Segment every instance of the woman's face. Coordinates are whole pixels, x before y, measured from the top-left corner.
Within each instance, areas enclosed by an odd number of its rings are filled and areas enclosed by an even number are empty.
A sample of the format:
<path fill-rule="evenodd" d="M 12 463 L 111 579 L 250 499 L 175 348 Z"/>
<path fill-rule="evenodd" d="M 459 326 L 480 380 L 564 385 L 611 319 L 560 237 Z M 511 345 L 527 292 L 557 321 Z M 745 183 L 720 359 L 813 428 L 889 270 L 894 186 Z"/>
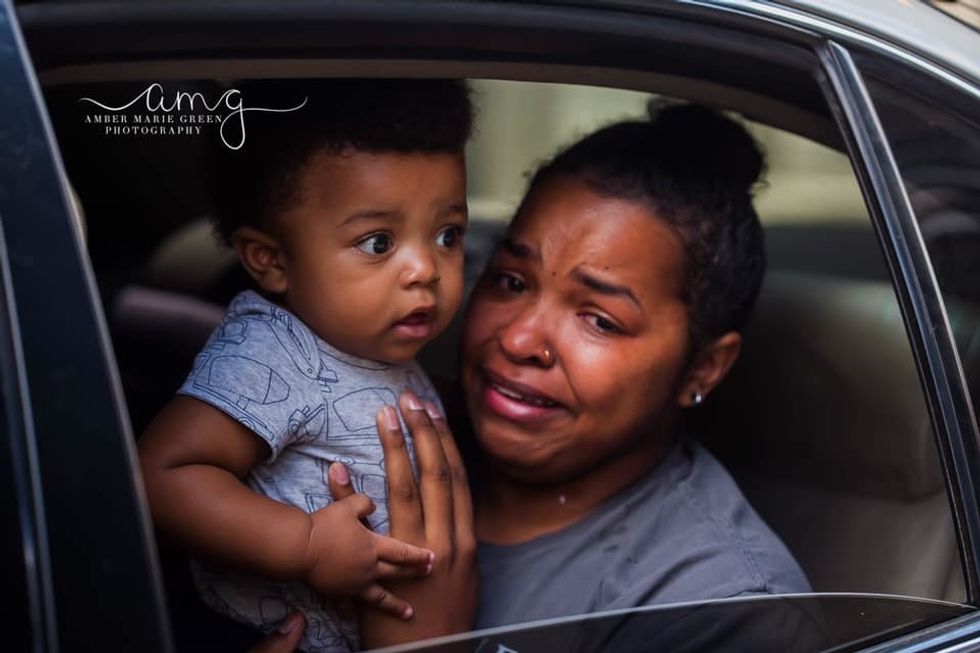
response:
<path fill-rule="evenodd" d="M 683 248 L 672 229 L 640 203 L 600 196 L 577 178 L 555 177 L 536 187 L 474 292 L 464 326 L 461 374 L 474 429 L 484 451 L 509 475 L 532 482 L 562 482 L 654 445 L 663 445 L 678 398 L 678 381 L 684 366 L 688 334 L 687 308 L 681 298 Z"/>

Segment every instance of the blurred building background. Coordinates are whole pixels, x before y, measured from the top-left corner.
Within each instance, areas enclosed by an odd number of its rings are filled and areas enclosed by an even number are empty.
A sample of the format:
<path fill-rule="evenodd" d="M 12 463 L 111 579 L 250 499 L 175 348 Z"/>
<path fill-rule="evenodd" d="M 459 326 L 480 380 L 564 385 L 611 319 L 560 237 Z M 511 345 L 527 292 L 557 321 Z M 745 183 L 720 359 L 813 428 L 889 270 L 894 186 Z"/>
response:
<path fill-rule="evenodd" d="M 479 112 L 477 132 L 468 150 L 470 212 L 476 218 L 509 220 L 525 188 L 528 175 L 560 148 L 601 126 L 625 118 L 645 116 L 649 94 L 625 90 L 573 85 L 476 80 L 472 83 Z M 810 223 L 845 222 L 855 226 L 869 224 L 864 203 L 848 158 L 845 154 L 787 132 L 745 121 L 766 152 L 769 171 L 766 182 L 756 192 L 756 205 L 763 223 Z"/>

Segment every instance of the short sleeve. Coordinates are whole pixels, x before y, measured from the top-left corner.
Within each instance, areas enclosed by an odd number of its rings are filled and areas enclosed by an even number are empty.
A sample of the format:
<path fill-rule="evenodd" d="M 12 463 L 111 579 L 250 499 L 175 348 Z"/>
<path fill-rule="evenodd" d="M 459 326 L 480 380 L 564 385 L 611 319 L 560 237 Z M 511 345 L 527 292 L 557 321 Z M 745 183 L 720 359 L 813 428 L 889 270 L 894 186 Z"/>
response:
<path fill-rule="evenodd" d="M 328 426 L 326 406 L 320 391 L 322 371 L 314 334 L 294 316 L 267 303 L 250 303 L 239 296 L 194 362 L 193 369 L 177 393 L 198 399 L 226 413 L 262 438 L 271 448 L 270 462 L 288 446 L 324 437 Z"/>

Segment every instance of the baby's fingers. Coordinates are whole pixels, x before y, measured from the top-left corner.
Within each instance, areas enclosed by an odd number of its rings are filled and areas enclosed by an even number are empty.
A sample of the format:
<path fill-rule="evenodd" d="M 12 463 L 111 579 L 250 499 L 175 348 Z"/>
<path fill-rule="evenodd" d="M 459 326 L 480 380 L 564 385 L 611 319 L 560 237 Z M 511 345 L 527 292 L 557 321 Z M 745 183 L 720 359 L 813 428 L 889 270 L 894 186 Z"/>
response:
<path fill-rule="evenodd" d="M 414 546 L 390 537 L 373 534 L 375 541 L 375 549 L 378 560 L 404 566 L 423 566 L 430 565 L 434 560 L 434 553 L 428 549 Z"/>
<path fill-rule="evenodd" d="M 361 494 L 353 494 L 334 502 L 337 504 L 347 504 L 348 506 L 358 519 L 363 520 L 375 511 L 376 507 L 372 500 L 365 495 Z"/>
<path fill-rule="evenodd" d="M 367 604 L 388 613 L 406 620 L 411 619 L 414 614 L 414 610 L 407 602 L 393 594 L 379 584 L 376 583 L 369 586 L 359 594 L 358 599 Z"/>
<path fill-rule="evenodd" d="M 350 480 L 349 472 L 343 463 L 335 462 L 329 465 L 328 472 L 328 483 L 331 494 L 335 502 L 356 494 Z"/>

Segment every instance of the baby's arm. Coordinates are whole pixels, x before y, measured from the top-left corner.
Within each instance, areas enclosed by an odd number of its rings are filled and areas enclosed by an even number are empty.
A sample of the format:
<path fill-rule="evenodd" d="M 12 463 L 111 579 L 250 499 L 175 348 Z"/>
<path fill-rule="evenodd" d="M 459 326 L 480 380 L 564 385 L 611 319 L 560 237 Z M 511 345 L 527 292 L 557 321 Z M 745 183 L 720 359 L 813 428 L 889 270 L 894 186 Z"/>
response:
<path fill-rule="evenodd" d="M 152 422 L 139 442 L 139 455 L 149 503 L 157 527 L 196 557 L 241 569 L 278 581 L 304 581 L 320 593 L 333 598 L 355 597 L 384 607 L 388 611 L 410 618 L 410 606 L 382 589 L 377 580 L 383 578 L 424 575 L 431 566 L 432 552 L 372 533 L 360 520 L 375 509 L 364 494 L 339 500 L 312 514 L 255 493 L 241 481 L 256 464 L 268 456 L 268 447 L 258 436 L 222 412 L 196 399 L 180 396 L 171 401 Z"/>

